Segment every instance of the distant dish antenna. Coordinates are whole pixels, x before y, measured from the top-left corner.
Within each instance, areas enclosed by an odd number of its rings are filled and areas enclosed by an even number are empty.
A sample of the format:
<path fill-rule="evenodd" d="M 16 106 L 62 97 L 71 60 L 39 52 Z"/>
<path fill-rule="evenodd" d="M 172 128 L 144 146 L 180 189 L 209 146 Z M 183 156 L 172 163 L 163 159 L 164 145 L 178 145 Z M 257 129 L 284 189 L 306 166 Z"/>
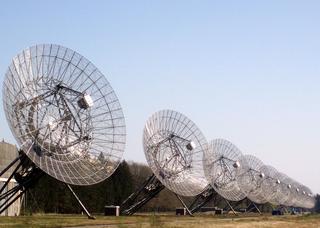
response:
<path fill-rule="evenodd" d="M 293 205 L 296 207 L 307 208 L 313 208 L 315 205 L 315 200 L 312 196 L 311 190 L 307 187 L 295 181 L 293 183 L 295 189 L 292 193 L 294 197 Z"/>
<path fill-rule="evenodd" d="M 246 164 L 241 167 L 242 170 L 240 171 L 241 175 L 238 176 L 237 180 L 240 188 L 247 196 L 247 198 L 256 203 L 261 204 L 266 203 L 267 201 L 265 197 L 264 198 L 262 192 L 261 187 L 262 184 L 265 180 L 265 175 L 261 167 L 264 165 L 262 161 L 256 157 L 252 155 L 245 155 L 241 157 L 240 162 L 244 164 Z"/>
<path fill-rule="evenodd" d="M 316 202 L 314 197 L 313 196 L 312 191 L 307 186 L 303 185 L 302 185 L 302 189 L 303 189 L 305 193 L 302 198 L 301 203 L 302 207 L 312 209 L 310 208 L 314 208 L 315 204 L 315 202 Z"/>
<path fill-rule="evenodd" d="M 211 185 L 217 193 L 226 199 L 232 201 L 238 201 L 243 199 L 247 196 L 240 188 L 238 184 L 237 179 L 242 173 L 240 171 L 242 166 L 247 166 L 245 159 L 240 162 L 242 154 L 240 150 L 234 145 L 230 142 L 226 140 L 222 139 L 214 139 L 209 144 L 209 150 L 205 153 L 204 162 L 204 166 L 205 174 L 207 178 Z"/>
<path fill-rule="evenodd" d="M 159 193 L 165 187 L 172 191 L 178 198 L 182 204 L 187 210 L 190 215 L 192 214 L 188 207 L 179 196 L 195 196 L 201 193 L 209 185 L 205 178 L 203 168 L 203 155 L 208 148 L 206 139 L 196 125 L 189 119 L 181 113 L 171 110 L 163 110 L 155 113 L 148 119 L 143 132 L 143 143 L 145 155 L 148 163 L 153 173 L 143 184 L 143 185 L 128 197 L 121 205 L 122 210 L 122 214 L 129 215 L 134 213 L 145 204 Z"/>
<path fill-rule="evenodd" d="M 287 184 L 288 176 L 286 174 L 279 172 L 278 173 L 278 177 L 280 182 L 279 186 L 279 190 L 276 201 L 277 200 L 279 205 L 286 205 L 290 199 L 290 188 L 288 188 L 288 182 Z"/>
<path fill-rule="evenodd" d="M 287 176 L 286 176 L 283 181 L 283 182 L 286 187 L 286 191 L 287 196 L 283 204 L 287 206 L 295 206 L 296 204 L 299 200 L 299 194 L 297 194 L 296 190 L 297 182 L 295 181 L 291 178 Z"/>
<path fill-rule="evenodd" d="M 282 187 L 282 191 L 286 193 L 287 196 L 286 197 L 284 200 L 283 205 L 288 206 L 292 206 L 293 204 L 294 196 L 292 192 L 292 180 L 291 178 L 284 174 L 281 175 L 283 175 L 283 179 L 281 187 Z"/>
<path fill-rule="evenodd" d="M 269 202 L 273 204 L 277 205 L 281 204 L 283 195 L 281 192 L 282 190 L 280 183 L 281 183 L 280 178 L 280 174 L 274 167 L 266 165 L 265 165 L 261 167 L 261 171 L 265 174 L 265 182 L 264 180 L 261 186 L 261 191 L 263 195 L 264 198 Z"/>
<path fill-rule="evenodd" d="M 103 181 L 113 173 L 121 161 L 125 145 L 125 121 L 119 101 L 114 91 L 105 77 L 89 60 L 72 50 L 62 46 L 51 44 L 44 44 L 30 47 L 14 57 L 5 77 L 3 85 L 3 105 L 10 128 L 22 150 L 20 161 L 24 160 L 26 156 L 40 169 L 51 176 L 67 184 L 80 185 L 91 185 Z M 25 190 L 25 186 L 21 181 L 20 187 Z M 24 169 L 28 169 L 29 164 Z"/>
<path fill-rule="evenodd" d="M 144 128 L 143 141 L 145 155 L 149 165 L 156 177 L 169 189 L 179 195 L 186 196 L 194 196 L 202 192 L 207 185 L 208 184 L 205 178 L 203 168 L 203 154 L 208 148 L 206 140 L 196 125 L 184 115 L 175 111 L 169 110 L 164 110 L 156 113 L 148 120 Z"/>

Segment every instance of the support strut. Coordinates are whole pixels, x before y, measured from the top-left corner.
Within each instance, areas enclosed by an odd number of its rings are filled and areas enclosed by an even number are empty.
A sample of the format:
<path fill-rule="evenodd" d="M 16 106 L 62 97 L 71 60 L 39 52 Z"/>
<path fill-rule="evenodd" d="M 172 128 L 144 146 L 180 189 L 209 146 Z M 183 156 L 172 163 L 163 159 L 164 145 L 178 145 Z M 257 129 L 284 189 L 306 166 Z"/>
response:
<path fill-rule="evenodd" d="M 181 203 L 188 213 L 189 215 L 193 217 L 193 214 L 192 213 L 184 202 L 183 200 L 178 194 L 174 193 L 175 195 Z"/>
<path fill-rule="evenodd" d="M 253 202 L 251 201 L 247 208 L 248 213 L 249 212 L 253 210 L 254 209 L 256 209 L 259 214 L 261 215 L 262 214 L 260 210 L 257 205 Z"/>
<path fill-rule="evenodd" d="M 211 186 L 208 186 L 203 192 L 196 196 L 192 203 L 191 203 L 189 207 L 192 214 L 193 213 L 198 212 L 199 210 L 211 201 L 217 196 L 217 194 Z"/>
<path fill-rule="evenodd" d="M 230 209 L 231 211 L 232 209 L 233 214 L 236 215 L 237 215 L 237 214 L 232 206 L 228 200 L 224 198 L 224 200 L 227 204 Z"/>
<path fill-rule="evenodd" d="M 153 173 L 144 183 L 143 183 L 139 189 L 138 189 L 127 198 L 120 206 L 121 214 L 124 215 L 131 215 L 135 213 L 143 206 L 162 191 L 165 187 L 156 177 Z M 183 206 L 187 211 L 190 216 L 192 216 L 192 213 L 179 195 L 175 194 L 176 196 Z"/>
<path fill-rule="evenodd" d="M 86 208 L 79 198 L 70 185 L 65 183 L 65 184 L 74 197 L 77 201 L 81 207 L 82 209 L 85 213 L 89 219 L 95 219 L 95 217 L 91 215 L 89 211 Z"/>
<path fill-rule="evenodd" d="M 153 198 L 157 195 L 164 189 L 164 185 L 158 180 L 154 174 L 153 173 L 141 186 L 141 187 L 134 192 L 121 204 L 120 208 L 121 212 L 119 212 L 123 215 L 131 215 L 138 211 L 138 210 Z"/>
<path fill-rule="evenodd" d="M 19 151 L 19 155 L 3 170 L 0 173 L 0 177 L 6 173 L 11 167 L 15 167 L 13 171 L 7 179 L 6 177 L 6 181 L 0 190 L 0 214 L 2 213 L 17 200 L 23 196 L 27 190 L 33 187 L 45 173 L 31 161 L 23 151 Z M 71 192 L 77 201 L 80 205 L 83 211 L 85 212 L 89 219 L 95 219 L 90 214 L 71 187 L 70 185 L 66 184 L 68 188 Z M 17 185 L 10 189 L 8 187 L 13 177 L 16 181 Z"/>

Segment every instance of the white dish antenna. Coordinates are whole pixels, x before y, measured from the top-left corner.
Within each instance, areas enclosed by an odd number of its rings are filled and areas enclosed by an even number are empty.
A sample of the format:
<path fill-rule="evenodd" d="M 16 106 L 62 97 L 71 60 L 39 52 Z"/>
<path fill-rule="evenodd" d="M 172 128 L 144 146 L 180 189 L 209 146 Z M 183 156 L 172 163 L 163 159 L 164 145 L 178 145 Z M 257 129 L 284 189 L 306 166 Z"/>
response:
<path fill-rule="evenodd" d="M 12 132 L 21 148 L 32 161 L 42 170 L 51 176 L 63 182 L 75 185 L 91 185 L 102 181 L 111 175 L 121 161 L 125 146 L 125 121 L 119 101 L 111 86 L 103 74 L 87 59 L 71 49 L 62 46 L 51 44 L 44 44 L 29 47 L 13 58 L 5 77 L 3 85 L 3 104 L 7 119 Z"/>
<path fill-rule="evenodd" d="M 192 121 L 182 114 L 178 112 L 170 110 L 162 110 L 152 115 L 148 120 L 145 126 L 143 134 L 143 142 L 145 155 L 149 165 L 153 172 L 163 185 L 178 195 L 187 196 L 194 196 L 200 194 L 208 184 L 205 178 L 203 168 L 203 155 L 208 149 L 207 141 L 199 129 Z"/>
<path fill-rule="evenodd" d="M 268 202 L 261 192 L 262 191 L 261 186 L 262 184 L 265 180 L 265 175 L 261 168 L 264 165 L 261 160 L 256 157 L 252 155 L 243 155 L 240 159 L 240 163 L 247 164 L 242 166 L 240 171 L 241 175 L 238 176 L 237 180 L 239 185 L 241 189 L 247 196 L 247 198 L 256 203 L 261 204 Z"/>
<path fill-rule="evenodd" d="M 209 144 L 209 150 L 205 153 L 204 162 L 204 168 L 207 179 L 216 192 L 223 197 L 228 200 L 234 201 L 238 201 L 243 199 L 247 196 L 240 188 L 237 181 L 238 176 L 242 174 L 240 171 L 242 166 L 247 166 L 245 160 L 240 161 L 242 154 L 240 150 L 234 145 L 230 142 L 224 139 L 214 139 Z"/>

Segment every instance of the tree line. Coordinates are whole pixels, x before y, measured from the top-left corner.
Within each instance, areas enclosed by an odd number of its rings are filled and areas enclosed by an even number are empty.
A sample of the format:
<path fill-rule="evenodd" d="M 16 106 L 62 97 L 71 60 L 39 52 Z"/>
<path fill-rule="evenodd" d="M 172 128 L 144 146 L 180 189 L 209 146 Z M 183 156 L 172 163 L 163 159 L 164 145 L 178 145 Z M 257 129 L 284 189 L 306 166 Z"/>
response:
<path fill-rule="evenodd" d="M 93 213 L 103 213 L 105 205 L 119 205 L 152 174 L 150 168 L 144 164 L 122 161 L 116 171 L 107 179 L 97 184 L 89 186 L 72 186 L 73 189 L 79 197 L 88 210 Z M 48 175 L 44 175 L 37 184 L 27 191 L 23 199 L 21 210 L 22 214 L 41 213 L 80 213 L 81 209 L 77 202 L 65 184 L 55 179 Z M 149 202 L 146 206 L 142 208 L 142 211 L 164 210 L 172 210 L 178 202 L 166 189 L 161 194 Z"/>
<path fill-rule="evenodd" d="M 143 164 L 131 162 L 122 161 L 116 171 L 109 178 L 102 182 L 95 185 L 87 186 L 73 186 L 73 188 L 83 203 L 91 213 L 103 213 L 105 205 L 119 205 L 135 190 L 141 186 L 141 185 L 152 173 L 149 167 Z M 65 184 L 56 180 L 48 175 L 44 175 L 35 186 L 27 191 L 24 197 L 21 210 L 22 214 L 41 213 L 81 213 L 81 209 L 77 202 L 72 195 Z M 165 188 L 154 198 L 143 207 L 140 211 L 172 211 L 181 206 L 181 204 L 174 194 Z M 215 206 L 221 208 L 228 208 L 227 202 L 217 195 L 206 207 Z M 271 204 L 258 205 L 260 211 L 269 212 L 274 208 Z M 237 208 L 247 208 L 251 202 L 247 200 L 243 200 Z M 313 211 L 320 212 L 320 197 L 318 194 L 316 198 L 317 202 Z M 184 199 L 188 206 L 194 198 L 185 198 Z"/>

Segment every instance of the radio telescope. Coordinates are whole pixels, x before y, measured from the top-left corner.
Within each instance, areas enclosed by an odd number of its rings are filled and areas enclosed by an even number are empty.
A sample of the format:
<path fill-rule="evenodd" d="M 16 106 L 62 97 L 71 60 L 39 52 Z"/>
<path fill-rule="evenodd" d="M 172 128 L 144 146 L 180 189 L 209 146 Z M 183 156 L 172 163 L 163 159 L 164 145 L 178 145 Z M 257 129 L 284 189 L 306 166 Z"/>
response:
<path fill-rule="evenodd" d="M 280 185 L 281 183 L 279 173 L 274 167 L 267 165 L 263 166 L 262 166 L 261 170 L 265 175 L 265 180 L 262 184 L 261 187 L 263 195 L 267 200 L 269 202 L 273 204 L 278 205 L 279 203 L 279 193 L 281 189 Z"/>
<path fill-rule="evenodd" d="M 242 165 L 247 166 L 247 164 L 240 164 L 240 159 L 242 155 L 241 151 L 234 145 L 230 142 L 226 140 L 222 139 L 214 139 L 209 144 L 209 150 L 205 153 L 204 162 L 204 166 L 205 174 L 207 178 L 211 185 L 217 193 L 226 199 L 232 201 L 238 201 L 243 199 L 247 196 L 240 188 L 237 182 L 237 178 L 242 174 L 239 170 Z M 243 161 L 245 163 L 247 162 L 244 159 Z"/>
<path fill-rule="evenodd" d="M 261 160 L 256 157 L 252 155 L 245 155 L 240 158 L 240 163 L 243 164 L 247 164 L 247 166 L 243 165 L 239 168 L 241 175 L 238 176 L 237 180 L 240 188 L 247 196 L 247 198 L 256 203 L 261 204 L 268 202 L 261 192 L 261 186 L 263 182 L 265 179 L 265 174 L 261 171 L 261 167 L 264 165 Z M 242 161 L 244 160 L 245 162 Z"/>
<path fill-rule="evenodd" d="M 287 196 L 284 202 L 283 203 L 284 206 L 291 206 L 293 201 L 292 188 L 292 184 L 291 186 L 292 181 L 291 178 L 286 175 L 284 175 L 284 178 L 281 184 L 281 189 L 282 187 L 283 191 L 287 193 Z"/>
<path fill-rule="evenodd" d="M 315 197 L 314 199 L 312 191 L 308 188 L 309 187 L 303 186 L 305 193 L 303 199 L 304 197 L 303 205 L 305 208 L 309 208 L 310 209 L 314 207 L 315 205 Z"/>
<path fill-rule="evenodd" d="M 278 177 L 280 182 L 279 189 L 279 191 L 276 200 L 277 201 L 279 205 L 286 205 L 286 201 L 287 203 L 289 199 L 290 201 L 290 188 L 289 190 L 287 183 L 286 185 L 286 181 L 288 177 L 286 174 L 279 172 L 278 173 Z"/>
<path fill-rule="evenodd" d="M 304 197 L 305 201 L 304 205 L 305 207 L 310 209 L 314 207 L 315 205 L 315 197 L 314 199 L 312 191 L 308 188 L 309 187 L 304 186 L 305 190 L 305 194 L 306 193 Z"/>
<path fill-rule="evenodd" d="M 300 184 L 300 195 L 299 206 L 302 207 L 306 208 L 307 206 L 307 198 L 306 198 L 308 189 L 304 185 Z"/>
<path fill-rule="evenodd" d="M 299 195 L 297 191 L 297 182 L 292 179 L 293 178 L 287 177 L 286 177 L 283 182 L 285 183 L 287 190 L 288 197 L 287 198 L 283 204 L 287 206 L 295 206 L 296 203 L 298 199 Z"/>
<path fill-rule="evenodd" d="M 160 181 L 170 190 L 179 195 L 186 196 L 194 196 L 201 193 L 208 184 L 205 178 L 203 168 L 203 154 L 208 148 L 206 139 L 196 125 L 184 115 L 175 111 L 169 110 L 162 110 L 152 115 L 145 125 L 143 136 L 143 142 L 145 154 L 148 163 L 153 172 Z"/>
<path fill-rule="evenodd" d="M 309 191 L 310 191 L 307 187 L 297 182 L 295 182 L 294 187 L 296 199 L 294 202 L 294 206 L 304 208 L 308 208 L 307 193 Z"/>
<path fill-rule="evenodd" d="M 315 207 L 315 203 L 316 203 L 315 197 L 313 197 L 313 193 L 312 192 L 308 187 L 304 186 L 305 195 L 304 196 L 304 202 L 303 204 L 305 208 L 309 208 L 310 209 L 314 207 Z"/>
<path fill-rule="evenodd" d="M 3 103 L 6 117 L 12 132 L 23 152 L 15 162 L 22 162 L 26 157 L 31 160 L 34 165 L 23 166 L 24 170 L 29 170 L 30 166 L 34 167 L 65 183 L 75 185 L 91 185 L 103 181 L 113 173 L 121 161 L 125 145 L 125 121 L 119 101 L 111 86 L 103 74 L 87 59 L 69 48 L 53 44 L 43 44 L 27 48 L 15 57 L 8 69 L 3 84 Z M 20 190 L 25 191 L 26 185 L 20 182 Z"/>
<path fill-rule="evenodd" d="M 196 125 L 189 119 L 181 113 L 171 110 L 162 110 L 153 114 L 148 120 L 144 128 L 143 135 L 143 143 L 145 155 L 153 174 L 137 191 L 130 195 L 126 201 L 122 205 L 123 209 L 121 213 L 129 215 L 134 213 L 145 204 L 165 187 L 174 192 L 185 208 L 191 213 L 183 201 L 179 196 L 194 196 L 199 194 L 209 185 L 205 178 L 203 168 L 203 154 L 208 148 L 206 139 Z"/>

